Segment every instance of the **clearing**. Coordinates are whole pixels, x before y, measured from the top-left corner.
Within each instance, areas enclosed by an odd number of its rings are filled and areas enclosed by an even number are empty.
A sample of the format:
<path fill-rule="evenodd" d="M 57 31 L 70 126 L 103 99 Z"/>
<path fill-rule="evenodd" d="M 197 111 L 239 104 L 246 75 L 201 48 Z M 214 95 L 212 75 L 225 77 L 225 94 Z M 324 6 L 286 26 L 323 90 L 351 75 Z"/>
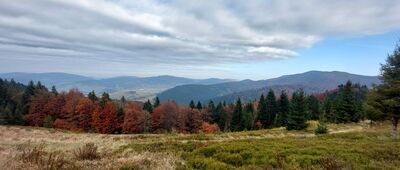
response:
<path fill-rule="evenodd" d="M 287 131 L 283 128 L 265 130 L 229 133 L 207 134 L 149 134 L 113 135 L 82 133 L 51 129 L 20 126 L 0 126 L 0 164 L 2 169 L 135 169 L 266 169 L 398 169 L 400 165 L 400 140 L 390 138 L 390 122 L 375 124 L 372 128 L 368 123 L 348 124 L 328 124 L 330 134 L 316 136 L 313 132 L 314 125 L 304 131 Z M 88 143 L 93 143 L 98 147 L 97 156 L 92 159 L 78 158 L 78 149 Z"/>

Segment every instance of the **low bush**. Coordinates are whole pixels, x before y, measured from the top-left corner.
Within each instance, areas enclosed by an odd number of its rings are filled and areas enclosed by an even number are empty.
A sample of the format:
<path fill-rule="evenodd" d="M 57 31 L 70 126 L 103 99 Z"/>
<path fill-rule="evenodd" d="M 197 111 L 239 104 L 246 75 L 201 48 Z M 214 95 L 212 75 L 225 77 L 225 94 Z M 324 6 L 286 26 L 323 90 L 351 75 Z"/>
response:
<path fill-rule="evenodd" d="M 63 169 L 66 164 L 64 157 L 61 153 L 57 152 L 53 152 L 49 153 L 44 150 L 44 145 L 42 144 L 37 146 L 33 146 L 29 144 L 25 145 L 20 145 L 17 149 L 20 151 L 17 156 L 22 162 L 32 164 L 38 167 L 37 168 L 37 169 L 46 170 L 56 170 Z"/>
<path fill-rule="evenodd" d="M 82 147 L 75 150 L 74 153 L 75 158 L 79 160 L 92 160 L 100 158 L 100 156 L 97 150 L 97 146 L 93 143 L 87 143 Z"/>
<path fill-rule="evenodd" d="M 321 134 L 327 134 L 328 133 L 328 129 L 326 125 L 324 124 L 318 124 L 317 127 L 314 132 L 315 132 L 316 135 Z"/>

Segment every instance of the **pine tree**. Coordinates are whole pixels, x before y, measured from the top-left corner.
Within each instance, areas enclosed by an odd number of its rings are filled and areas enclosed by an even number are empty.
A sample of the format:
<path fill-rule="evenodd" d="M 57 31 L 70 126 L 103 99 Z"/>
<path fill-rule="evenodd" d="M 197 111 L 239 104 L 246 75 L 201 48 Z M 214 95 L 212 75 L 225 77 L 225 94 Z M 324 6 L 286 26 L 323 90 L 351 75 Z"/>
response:
<path fill-rule="evenodd" d="M 225 121 L 226 115 L 225 113 L 223 104 L 221 102 L 217 105 L 214 117 L 214 122 L 216 122 L 221 130 L 223 130 L 225 125 Z"/>
<path fill-rule="evenodd" d="M 111 100 L 108 93 L 104 92 L 103 92 L 100 102 L 101 107 L 104 107 L 107 102 L 110 101 L 111 101 Z"/>
<path fill-rule="evenodd" d="M 283 91 L 282 90 L 280 97 L 280 99 L 278 101 L 278 111 L 277 126 L 286 126 L 288 117 L 289 109 L 289 104 L 290 106 L 289 100 L 287 94 Z"/>
<path fill-rule="evenodd" d="M 292 102 L 291 100 L 290 107 L 288 116 L 288 120 L 286 128 L 288 130 L 302 130 L 306 128 L 307 128 L 306 119 L 307 119 L 306 116 L 307 112 L 306 111 L 306 99 L 302 90 L 295 92 L 292 97 Z"/>
<path fill-rule="evenodd" d="M 317 98 L 313 95 L 310 95 L 307 100 L 308 109 L 309 115 L 308 113 L 309 118 L 307 119 L 312 120 L 318 120 L 320 119 L 322 115 L 320 103 Z"/>
<path fill-rule="evenodd" d="M 160 105 L 160 101 L 158 97 L 157 97 L 154 99 L 154 103 L 153 108 L 155 109 L 156 108 Z"/>
<path fill-rule="evenodd" d="M 243 124 L 240 124 L 244 122 L 242 120 L 243 116 L 243 112 L 241 100 L 239 97 L 234 108 L 233 114 L 232 117 L 231 126 L 233 131 L 240 131 L 244 129 Z"/>
<path fill-rule="evenodd" d="M 342 88 L 341 86 L 341 91 L 338 98 L 337 99 L 337 104 L 335 107 L 335 119 L 337 123 L 345 123 L 352 122 L 350 121 L 356 122 L 359 120 L 358 116 L 360 111 L 359 110 L 356 102 L 355 95 L 353 91 L 353 89 L 351 81 L 348 81 Z"/>
<path fill-rule="evenodd" d="M 259 121 L 262 125 L 263 128 L 265 128 L 267 124 L 267 119 L 268 121 L 266 110 L 266 105 L 264 95 L 262 94 L 259 100 L 257 110 L 257 121 Z"/>
<path fill-rule="evenodd" d="M 250 130 L 252 130 L 254 126 L 254 121 L 253 114 L 254 116 L 253 112 L 254 113 L 253 103 L 250 102 L 246 104 L 244 109 L 243 114 L 241 125 L 243 126 L 243 129 Z"/>
<path fill-rule="evenodd" d="M 124 96 L 122 96 L 120 100 L 123 106 L 126 102 L 126 100 Z"/>
<path fill-rule="evenodd" d="M 208 104 L 207 110 L 208 114 L 207 117 L 208 115 L 208 119 L 206 121 L 213 123 L 217 123 L 216 122 L 215 120 L 216 120 L 218 116 L 216 112 L 216 108 L 214 103 L 211 99 Z"/>
<path fill-rule="evenodd" d="M 388 56 L 386 60 L 386 63 L 382 65 L 381 70 L 381 74 L 380 79 L 383 80 L 383 84 L 379 85 L 380 86 L 375 87 L 373 96 L 369 96 L 368 101 L 366 104 L 370 106 L 370 110 L 372 107 L 375 111 L 375 112 L 387 114 L 388 117 L 391 117 L 392 121 L 392 136 L 397 139 L 397 130 L 398 124 L 400 117 L 400 75 L 400 46 L 398 43 L 393 53 Z"/>
<path fill-rule="evenodd" d="M 270 89 L 266 98 L 265 102 L 266 106 L 267 120 L 265 127 L 270 128 L 274 127 L 276 123 L 276 118 L 278 109 L 277 106 L 276 98 L 274 93 L 272 89 Z"/>
<path fill-rule="evenodd" d="M 196 107 L 194 102 L 195 101 L 191 100 L 189 106 L 192 110 L 193 109 Z"/>
<path fill-rule="evenodd" d="M 97 101 L 98 99 L 98 98 L 95 93 L 96 92 L 92 91 L 88 93 L 88 98 L 93 102 Z"/>
<path fill-rule="evenodd" d="M 58 91 L 57 91 L 55 86 L 53 85 L 51 89 L 51 93 L 56 94 L 54 95 L 58 95 Z"/>
<path fill-rule="evenodd" d="M 200 110 L 203 108 L 201 102 L 199 100 L 196 107 L 199 111 Z"/>
<path fill-rule="evenodd" d="M 151 102 L 150 101 L 149 99 L 148 101 L 143 104 L 143 110 L 145 110 L 149 112 L 150 113 L 154 112 L 153 111 L 153 107 Z"/>

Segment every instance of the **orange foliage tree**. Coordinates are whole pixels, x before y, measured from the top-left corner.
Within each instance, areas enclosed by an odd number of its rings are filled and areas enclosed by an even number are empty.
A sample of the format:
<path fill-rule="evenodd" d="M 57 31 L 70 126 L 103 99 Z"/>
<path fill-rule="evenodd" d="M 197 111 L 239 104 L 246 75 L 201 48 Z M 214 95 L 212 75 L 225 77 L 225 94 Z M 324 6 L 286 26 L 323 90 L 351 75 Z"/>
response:
<path fill-rule="evenodd" d="M 103 110 L 104 118 L 103 127 L 104 125 L 102 133 L 106 133 L 110 134 L 115 132 L 118 127 L 117 122 L 118 124 L 117 109 L 114 103 L 109 101 L 109 102 L 106 103 Z"/>
<path fill-rule="evenodd" d="M 51 100 L 52 99 L 52 95 L 49 93 L 45 91 L 40 91 L 32 97 L 30 101 L 29 111 L 28 113 L 24 118 L 27 123 L 31 126 L 43 126 L 43 121 L 45 116 L 49 114 L 49 112 L 48 112 L 50 109 L 46 107 Z"/>
<path fill-rule="evenodd" d="M 93 110 L 94 112 L 95 106 L 94 104 L 90 99 L 86 98 L 81 98 L 78 102 L 78 103 L 75 110 L 76 110 L 76 114 L 78 115 L 78 128 L 83 131 L 89 131 L 91 128 L 91 121 L 92 121 L 91 117 Z"/>
<path fill-rule="evenodd" d="M 125 117 L 124 115 L 123 128 L 123 132 L 126 133 L 136 133 L 149 132 L 151 124 L 150 125 L 151 118 L 150 114 L 146 111 L 142 110 L 142 106 L 137 103 L 129 102 L 125 104 L 124 109 Z"/>
<path fill-rule="evenodd" d="M 206 122 L 203 122 L 200 128 L 200 132 L 201 131 L 205 133 L 214 133 L 219 131 L 220 130 L 218 125 L 216 124 L 210 124 Z"/>
<path fill-rule="evenodd" d="M 76 89 L 73 89 L 69 91 L 69 92 L 61 94 L 64 98 L 65 104 L 64 104 L 58 117 L 55 121 L 53 126 L 56 128 L 66 129 L 71 130 L 79 130 L 78 121 L 79 123 L 79 114 L 76 113 L 76 108 L 80 99 L 84 98 L 84 95 Z"/>
<path fill-rule="evenodd" d="M 176 124 L 176 120 L 178 112 L 178 107 L 175 101 L 168 101 L 161 104 L 153 111 L 152 118 L 152 126 L 154 131 L 158 133 L 160 132 L 167 131 L 169 132 L 175 129 Z"/>

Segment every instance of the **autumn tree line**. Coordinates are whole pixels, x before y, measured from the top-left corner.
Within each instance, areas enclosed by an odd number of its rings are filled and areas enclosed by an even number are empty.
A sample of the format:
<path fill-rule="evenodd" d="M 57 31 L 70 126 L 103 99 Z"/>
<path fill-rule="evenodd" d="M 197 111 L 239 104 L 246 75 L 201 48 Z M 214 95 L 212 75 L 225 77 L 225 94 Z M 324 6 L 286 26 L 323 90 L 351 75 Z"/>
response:
<path fill-rule="evenodd" d="M 258 101 L 244 103 L 239 99 L 234 103 L 227 104 L 222 102 L 216 104 L 212 101 L 205 103 L 191 101 L 187 106 L 178 105 L 175 101 L 160 102 L 157 97 L 154 101 L 140 102 L 126 101 L 124 97 L 119 100 L 111 100 L 107 92 L 98 97 L 93 90 L 87 96 L 75 89 L 65 92 L 58 93 L 54 86 L 49 90 L 39 82 L 35 84 L 32 80 L 27 86 L 19 83 L 0 79 L 1 91 L 0 116 L 1 124 L 15 124 L 46 127 L 88 132 L 109 133 L 158 133 L 167 132 L 188 133 L 224 131 L 237 131 L 272 128 L 283 126 L 290 130 L 300 130 L 306 128 L 306 120 L 320 120 L 338 123 L 356 122 L 366 117 L 362 110 L 362 103 L 365 99 L 368 91 L 368 87 L 349 82 L 345 85 L 340 85 L 337 90 L 314 95 L 307 95 L 300 90 L 289 97 L 284 91 L 277 98 L 271 89 L 266 96 L 262 95 Z"/>
<path fill-rule="evenodd" d="M 285 127 L 289 130 L 301 130 L 307 128 L 307 120 L 318 120 L 322 122 L 342 123 L 357 122 L 364 119 L 376 121 L 392 120 L 393 128 L 393 135 L 397 136 L 397 128 L 400 117 L 400 49 L 398 45 L 393 53 L 388 56 L 386 63 L 382 65 L 380 78 L 383 84 L 376 85 L 371 89 L 364 85 L 356 84 L 349 81 L 345 84 L 339 85 L 337 89 L 322 93 L 309 95 L 301 90 L 289 95 L 282 91 L 278 98 L 272 89 L 265 95 L 261 95 L 258 101 L 243 103 L 239 97 L 235 103 L 215 103 L 211 101 L 204 103 L 191 101 L 187 106 L 178 105 L 174 100 L 160 102 L 157 97 L 153 102 L 149 100 L 145 103 L 130 101 L 126 101 L 124 97 L 119 100 L 112 100 L 107 93 L 97 96 L 93 90 L 87 96 L 75 89 L 59 93 L 54 86 L 50 90 L 39 82 L 35 83 L 31 81 L 27 86 L 12 80 L 6 80 L 0 79 L 0 124 L 23 125 L 35 126 L 64 129 L 76 131 L 104 133 L 161 133 L 166 132 L 189 133 L 196 133 L 200 132 L 209 133 L 220 131 L 224 132 L 274 128 L 275 127 Z"/>

